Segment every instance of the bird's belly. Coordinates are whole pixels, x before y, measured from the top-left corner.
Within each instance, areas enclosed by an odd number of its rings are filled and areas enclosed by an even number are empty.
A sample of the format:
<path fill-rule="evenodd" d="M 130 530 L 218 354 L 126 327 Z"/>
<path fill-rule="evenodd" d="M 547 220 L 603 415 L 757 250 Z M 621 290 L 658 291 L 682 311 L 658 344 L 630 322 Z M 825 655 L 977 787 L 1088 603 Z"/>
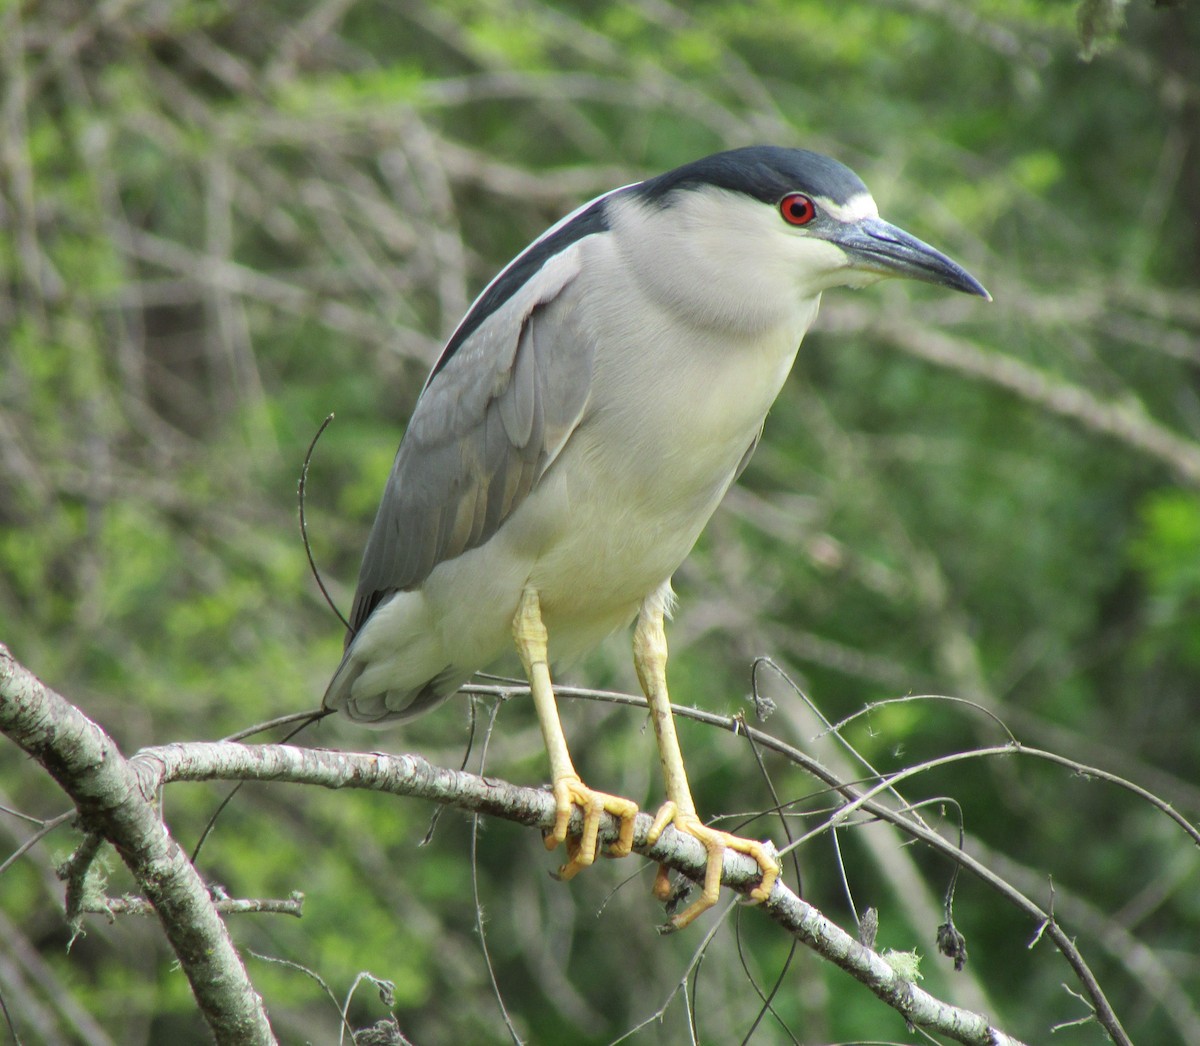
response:
<path fill-rule="evenodd" d="M 481 665 L 504 651 L 511 640 L 510 623 L 522 590 L 528 584 L 538 591 L 554 661 L 574 660 L 632 619 L 642 600 L 668 581 L 692 547 L 727 490 L 790 369 L 804 326 L 764 339 L 754 354 L 693 346 L 674 358 L 598 359 L 593 392 L 600 407 L 588 412 L 533 491 L 485 544 L 439 565 L 422 586 L 444 649 L 466 655 L 460 663 Z M 606 380 L 620 382 L 619 392 L 605 392 Z"/>
<path fill-rule="evenodd" d="M 526 526 L 536 551 L 530 582 L 539 590 L 548 627 L 564 657 L 584 650 L 630 620 L 642 600 L 669 579 L 686 557 L 733 480 L 793 362 L 799 338 L 787 330 L 762 343 L 756 355 L 691 348 L 687 356 L 663 362 L 648 361 L 640 381 L 638 364 L 622 363 L 623 394 L 606 400 L 616 406 L 587 415 L 518 515 L 527 514 L 529 522 L 513 517 L 514 532 Z"/>
<path fill-rule="evenodd" d="M 597 481 L 589 486 L 578 472 L 560 486 L 553 483 L 545 492 L 562 506 L 563 528 L 539 551 L 528 582 L 538 590 L 556 658 L 573 659 L 631 619 L 643 599 L 668 580 L 687 555 L 721 497 L 729 480 L 709 484 L 706 491 L 681 491 L 666 482 L 651 497 L 631 484 L 622 489 L 620 477 L 592 476 Z"/>
<path fill-rule="evenodd" d="M 623 439 L 599 425 L 585 425 L 574 433 L 561 454 L 528 497 L 487 543 L 437 567 L 422 589 L 437 607 L 431 617 L 441 625 L 446 650 L 493 648 L 485 661 L 501 653 L 510 641 L 510 621 L 525 585 L 537 589 L 555 663 L 574 661 L 633 618 L 642 600 L 670 579 L 691 548 L 726 491 L 762 420 L 756 417 L 725 442 L 702 441 L 687 454 L 671 440 L 654 449 L 643 446 L 647 433 Z"/>
<path fill-rule="evenodd" d="M 707 503 L 694 508 L 631 496 L 594 470 L 552 469 L 491 541 L 439 566 L 422 587 L 442 635 L 442 646 L 482 665 L 504 651 L 511 642 L 511 621 L 524 586 L 536 588 L 550 639 L 550 655 L 556 663 L 574 661 L 632 619 L 643 599 L 670 578 L 691 547 L 722 493 L 713 490 Z"/>

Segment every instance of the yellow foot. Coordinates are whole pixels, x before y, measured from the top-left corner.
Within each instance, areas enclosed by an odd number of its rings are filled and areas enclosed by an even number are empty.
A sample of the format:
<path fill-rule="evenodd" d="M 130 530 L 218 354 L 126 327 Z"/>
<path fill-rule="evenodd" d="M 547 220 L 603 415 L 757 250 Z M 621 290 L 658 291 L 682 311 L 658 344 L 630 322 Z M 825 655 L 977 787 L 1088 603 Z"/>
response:
<path fill-rule="evenodd" d="M 748 894 L 752 902 L 761 903 L 768 898 L 781 868 L 767 844 L 708 827 L 693 813 L 680 812 L 675 803 L 668 801 L 659 809 L 646 839 L 652 846 L 669 823 L 677 829 L 696 838 L 707 848 L 707 862 L 702 895 L 685 910 L 671 918 L 664 931 L 671 932 L 684 928 L 718 901 L 724 854 L 728 848 L 755 858 L 762 872 L 760 883 Z M 671 893 L 666 866 L 660 866 L 653 888 L 654 895 L 665 902 Z"/>
<path fill-rule="evenodd" d="M 599 824 L 602 813 L 607 812 L 620 819 L 618 840 L 609 848 L 608 855 L 612 857 L 624 857 L 631 853 L 638 806 L 630 800 L 594 790 L 584 785 L 578 776 L 572 774 L 558 779 L 553 786 L 556 803 L 556 819 L 553 829 L 543 837 L 547 849 L 552 850 L 566 839 L 569 822 L 574 805 L 581 808 L 584 819 L 582 834 L 568 842 L 568 862 L 558 870 L 558 877 L 563 880 L 570 880 L 581 870 L 593 864 L 596 856 Z"/>

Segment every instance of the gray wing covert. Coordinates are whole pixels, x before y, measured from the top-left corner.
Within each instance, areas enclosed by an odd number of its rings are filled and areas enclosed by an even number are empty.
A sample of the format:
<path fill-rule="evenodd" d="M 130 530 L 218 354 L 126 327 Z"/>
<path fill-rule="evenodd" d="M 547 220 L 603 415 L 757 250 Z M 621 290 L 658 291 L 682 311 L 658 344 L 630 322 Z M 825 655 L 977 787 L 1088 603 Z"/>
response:
<path fill-rule="evenodd" d="M 535 486 L 581 419 L 591 387 L 593 344 L 579 328 L 574 282 L 581 269 L 579 244 L 552 258 L 513 296 L 479 325 L 430 379 L 420 397 L 393 465 L 363 557 L 346 645 L 380 601 L 391 592 L 416 588 L 439 563 L 485 543 Z"/>

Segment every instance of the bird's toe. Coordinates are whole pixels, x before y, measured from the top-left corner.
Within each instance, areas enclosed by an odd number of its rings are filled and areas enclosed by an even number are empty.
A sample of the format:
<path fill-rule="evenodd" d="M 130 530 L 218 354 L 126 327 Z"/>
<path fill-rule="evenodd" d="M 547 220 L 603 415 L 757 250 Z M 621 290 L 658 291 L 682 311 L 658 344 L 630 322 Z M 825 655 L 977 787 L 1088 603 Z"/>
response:
<path fill-rule="evenodd" d="M 594 863 L 599 847 L 599 830 L 603 814 L 609 813 L 619 821 L 618 836 L 606 853 L 612 857 L 627 856 L 632 850 L 635 821 L 638 810 L 636 803 L 624 798 L 595 790 L 583 784 L 577 776 L 569 775 L 556 780 L 553 787 L 556 801 L 556 817 L 554 827 L 543 837 L 548 850 L 566 841 L 569 860 L 558 870 L 557 877 L 563 880 L 573 878 L 578 872 Z M 579 808 L 583 815 L 582 831 L 578 837 L 568 837 L 567 833 L 571 816 L 575 807 Z"/>
<path fill-rule="evenodd" d="M 746 854 L 755 860 L 761 871 L 760 881 L 748 895 L 752 902 L 760 903 L 768 899 L 780 871 L 780 866 L 769 843 L 742 837 L 707 826 L 694 814 L 680 811 L 673 802 L 667 802 L 657 813 L 648 836 L 648 841 L 653 844 L 669 823 L 677 830 L 698 839 L 705 847 L 707 855 L 705 877 L 701 896 L 682 912 L 674 915 L 663 929 L 669 933 L 684 928 L 715 904 L 719 897 L 725 850 L 731 850 Z M 665 866 L 660 866 L 653 889 L 654 895 L 660 900 L 670 900 L 672 893 Z"/>

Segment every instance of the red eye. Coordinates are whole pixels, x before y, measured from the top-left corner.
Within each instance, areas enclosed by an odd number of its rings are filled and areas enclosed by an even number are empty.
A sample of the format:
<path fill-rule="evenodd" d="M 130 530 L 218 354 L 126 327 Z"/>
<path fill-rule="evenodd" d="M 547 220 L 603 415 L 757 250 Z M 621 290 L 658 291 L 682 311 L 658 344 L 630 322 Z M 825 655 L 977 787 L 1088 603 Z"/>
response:
<path fill-rule="evenodd" d="M 780 212 L 785 221 L 792 225 L 799 226 L 808 224 L 816 215 L 816 209 L 812 200 L 806 195 L 799 193 L 788 193 L 779 204 Z"/>

